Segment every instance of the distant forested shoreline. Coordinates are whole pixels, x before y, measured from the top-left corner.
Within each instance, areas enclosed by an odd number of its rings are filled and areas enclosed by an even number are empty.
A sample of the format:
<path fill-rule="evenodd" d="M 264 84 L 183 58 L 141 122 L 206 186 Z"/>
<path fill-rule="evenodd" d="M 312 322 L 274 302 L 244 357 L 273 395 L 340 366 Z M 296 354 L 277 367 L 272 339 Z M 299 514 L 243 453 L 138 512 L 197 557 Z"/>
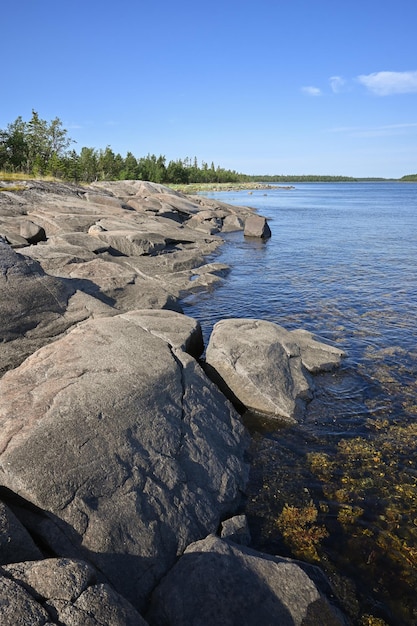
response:
<path fill-rule="evenodd" d="M 251 182 L 278 183 L 309 182 L 348 182 L 398 180 L 408 182 L 417 181 L 417 174 L 406 175 L 399 179 L 369 178 L 358 178 L 345 176 L 309 175 L 282 175 L 245 174 L 204 162 L 198 163 L 197 158 L 186 158 L 167 161 L 164 155 L 149 154 L 137 158 L 130 150 L 125 156 L 114 152 L 110 146 L 103 149 L 83 146 L 78 152 L 72 147 L 75 141 L 68 137 L 68 133 L 58 117 L 50 121 L 42 119 L 36 111 L 32 110 L 32 116 L 27 122 L 20 116 L 4 129 L 0 129 L 0 171 L 3 176 L 46 176 L 74 182 L 92 182 L 98 180 L 145 180 L 158 183 L 179 185 L 213 183 L 247 183 Z"/>

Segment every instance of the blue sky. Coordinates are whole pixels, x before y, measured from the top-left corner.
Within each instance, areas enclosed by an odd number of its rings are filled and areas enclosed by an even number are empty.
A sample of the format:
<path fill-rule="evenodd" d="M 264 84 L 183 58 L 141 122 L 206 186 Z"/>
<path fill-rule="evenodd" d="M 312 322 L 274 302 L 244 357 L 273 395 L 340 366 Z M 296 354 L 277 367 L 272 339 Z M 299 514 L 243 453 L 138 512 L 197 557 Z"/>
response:
<path fill-rule="evenodd" d="M 2 8 L 0 129 L 21 115 L 27 121 L 33 108 L 44 119 L 60 118 L 79 151 L 81 147 L 110 148 L 124 156 L 128 150 L 138 157 L 150 153 L 166 155 L 167 160 L 190 157 L 249 174 L 320 174 L 395 177 L 417 172 L 417 1 L 399 0 L 395 3 L 372 0 L 341 2 L 334 0 L 256 0 L 169 1 L 100 0 L 22 0 L 18 4 L 6 3 Z"/>

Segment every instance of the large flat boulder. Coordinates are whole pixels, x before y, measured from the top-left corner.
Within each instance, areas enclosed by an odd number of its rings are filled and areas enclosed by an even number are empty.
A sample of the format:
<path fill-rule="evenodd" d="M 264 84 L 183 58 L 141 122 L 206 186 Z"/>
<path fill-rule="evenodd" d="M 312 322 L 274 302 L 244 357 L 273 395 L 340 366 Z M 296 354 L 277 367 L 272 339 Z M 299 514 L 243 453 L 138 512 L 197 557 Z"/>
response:
<path fill-rule="evenodd" d="M 206 352 L 207 371 L 229 397 L 236 403 L 250 410 L 295 422 L 303 413 L 306 402 L 312 398 L 313 382 L 308 370 L 316 372 L 338 365 L 343 355 L 342 351 L 317 341 L 308 333 L 293 333 L 271 322 L 252 319 L 229 319 L 218 322 L 214 327 Z"/>
<path fill-rule="evenodd" d="M 151 590 L 189 543 L 216 531 L 219 524 L 239 503 L 247 472 L 244 460 L 247 436 L 234 409 L 205 375 L 195 360 L 185 352 L 197 331 L 195 324 L 181 314 L 158 312 L 157 318 L 148 313 L 133 312 L 108 318 L 92 319 L 80 324 L 63 337 L 40 349 L 0 380 L 0 467 L 2 484 L 44 512 L 44 517 L 21 513 L 25 524 L 51 553 L 85 560 L 93 564 L 115 588 L 137 607 L 143 607 Z"/>
<path fill-rule="evenodd" d="M 260 553 L 212 535 L 189 546 L 183 555 L 154 592 L 147 619 L 154 626 L 234 626 L 238 624 L 242 626 L 348 626 L 346 622 L 336 607 L 332 606 L 313 578 L 296 562 Z M 316 579 L 321 579 L 327 591 L 328 585 L 318 568 L 310 568 Z"/>

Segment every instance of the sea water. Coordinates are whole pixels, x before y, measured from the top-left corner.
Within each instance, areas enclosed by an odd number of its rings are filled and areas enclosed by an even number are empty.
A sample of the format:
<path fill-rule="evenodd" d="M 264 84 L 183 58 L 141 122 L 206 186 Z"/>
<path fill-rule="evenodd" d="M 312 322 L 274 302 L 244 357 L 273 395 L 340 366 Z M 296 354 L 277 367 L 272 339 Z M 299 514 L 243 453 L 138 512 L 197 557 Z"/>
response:
<path fill-rule="evenodd" d="M 221 319 L 235 317 L 266 319 L 290 329 L 305 328 L 322 340 L 344 349 L 347 355 L 339 371 L 316 377 L 316 392 L 302 423 L 288 428 L 271 419 L 243 416 L 252 434 L 251 473 L 245 509 L 249 519 L 254 544 L 262 550 L 310 560 L 326 570 L 352 619 L 360 621 L 366 614 L 383 619 L 389 624 L 417 624 L 417 396 L 417 183 L 363 182 L 359 183 L 299 183 L 288 189 L 278 185 L 269 190 L 217 192 L 207 196 L 235 205 L 251 206 L 268 218 L 273 237 L 265 241 L 245 239 L 242 232 L 227 234 L 216 260 L 230 265 L 230 272 L 221 287 L 185 299 L 184 312 L 201 320 L 206 343 L 214 323 Z"/>

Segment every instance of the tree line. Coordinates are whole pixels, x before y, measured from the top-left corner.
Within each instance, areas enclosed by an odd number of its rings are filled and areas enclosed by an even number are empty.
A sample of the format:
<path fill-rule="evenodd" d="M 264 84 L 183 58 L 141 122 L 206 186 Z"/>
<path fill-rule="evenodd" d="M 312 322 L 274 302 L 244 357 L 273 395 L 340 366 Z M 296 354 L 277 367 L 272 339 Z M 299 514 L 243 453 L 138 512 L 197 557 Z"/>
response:
<path fill-rule="evenodd" d="M 0 129 L 0 171 L 11 173 L 20 173 L 32 176 L 49 176 L 75 182 L 91 182 L 97 180 L 144 180 L 164 184 L 171 184 L 239 182 L 242 176 L 236 172 L 203 162 L 199 165 L 196 157 L 167 161 L 165 156 L 151 154 L 138 158 L 131 152 L 127 152 L 126 157 L 114 152 L 109 145 L 104 150 L 90 147 L 82 147 L 78 152 L 72 147 L 75 142 L 69 137 L 67 131 L 58 117 L 51 121 L 43 120 L 33 109 L 31 119 L 27 122 L 20 116 L 3 130 Z"/>
<path fill-rule="evenodd" d="M 144 180 L 164 184 L 215 183 L 261 182 L 272 183 L 313 182 L 350 182 L 372 180 L 386 180 L 381 178 L 356 178 L 344 176 L 305 175 L 249 175 L 215 166 L 213 162 L 209 165 L 204 161 L 199 165 L 196 157 L 167 161 L 165 156 L 152 154 L 138 158 L 131 152 L 127 152 L 126 157 L 116 153 L 108 146 L 104 149 L 83 147 L 77 152 L 73 147 L 74 142 L 58 117 L 51 121 L 43 120 L 36 111 L 32 110 L 32 115 L 29 121 L 24 121 L 21 116 L 7 126 L 5 130 L 0 129 L 0 171 L 7 173 L 18 173 L 30 176 L 47 176 L 75 182 L 92 182 L 96 180 Z M 417 181 L 417 174 L 402 177 L 400 181 Z"/>

